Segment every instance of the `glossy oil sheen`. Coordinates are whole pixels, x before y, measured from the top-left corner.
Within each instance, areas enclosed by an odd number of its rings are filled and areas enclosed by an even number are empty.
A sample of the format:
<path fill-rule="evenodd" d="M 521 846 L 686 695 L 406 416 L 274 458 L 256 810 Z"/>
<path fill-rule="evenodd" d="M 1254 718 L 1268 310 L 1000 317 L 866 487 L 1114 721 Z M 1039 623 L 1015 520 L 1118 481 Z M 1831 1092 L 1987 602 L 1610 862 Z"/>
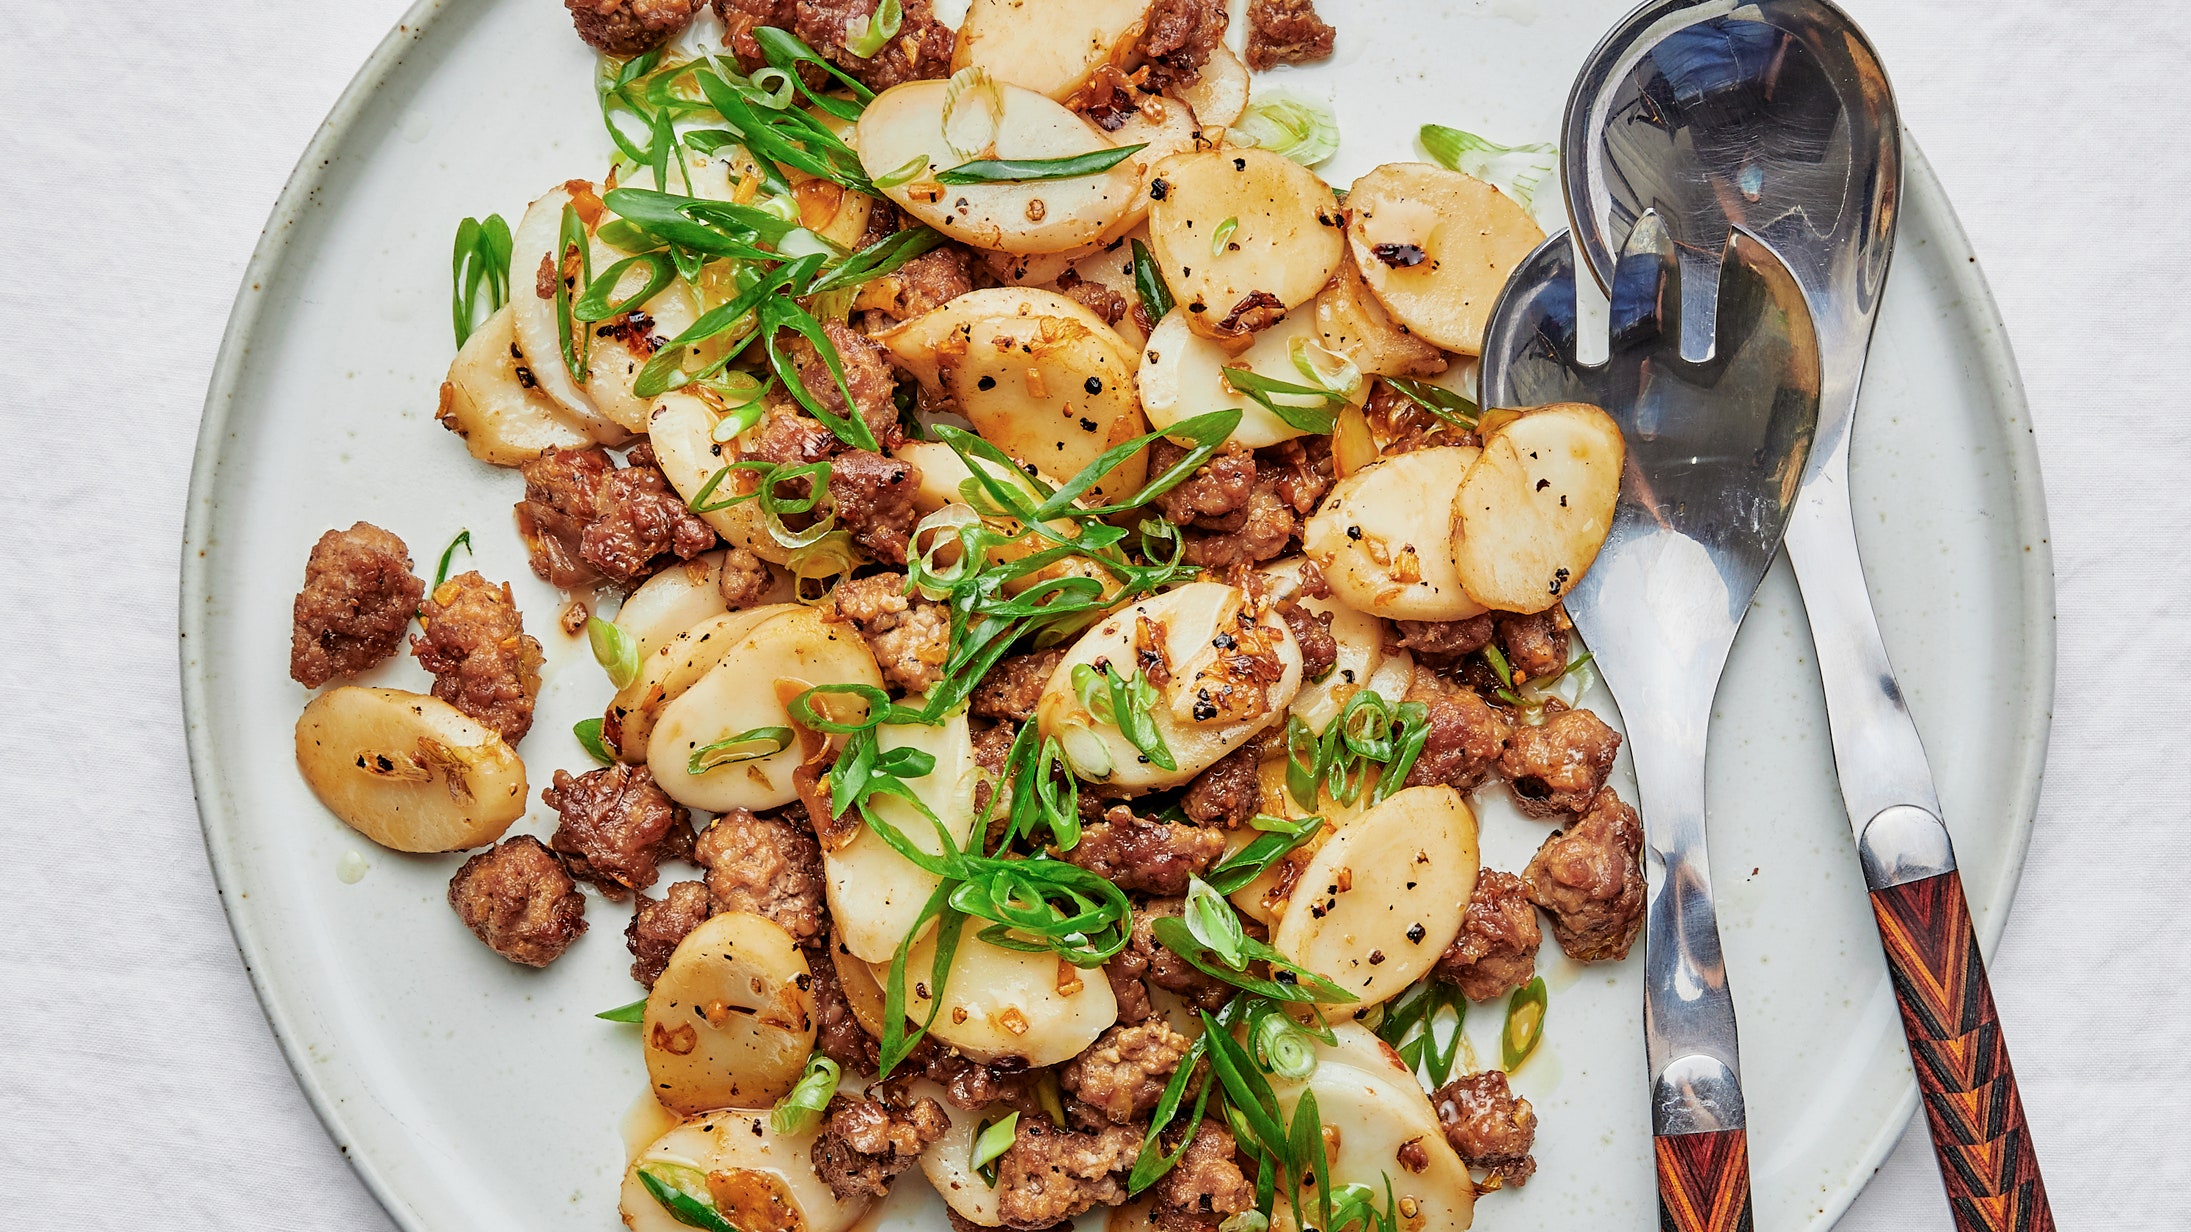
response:
<path fill-rule="evenodd" d="M 591 932 L 545 973 L 512 967 L 479 946 L 442 901 L 457 860 L 368 852 L 372 874 L 348 886 L 333 871 L 358 840 L 316 805 L 288 762 L 290 729 L 307 696 L 285 677 L 289 603 L 316 535 L 362 517 L 397 531 L 424 561 L 467 525 L 487 576 L 509 580 L 549 659 L 539 720 L 521 747 L 536 785 L 588 763 L 567 731 L 601 706 L 608 688 L 582 642 L 552 630 L 555 594 L 530 576 L 509 520 L 519 478 L 475 464 L 431 416 L 449 357 L 447 264 L 455 220 L 495 210 L 510 218 L 545 187 L 604 167 L 587 54 L 556 7 L 526 0 L 457 0 L 418 8 L 368 65 L 302 161 L 247 275 L 206 408 L 184 547 L 182 666 L 193 762 L 211 855 L 241 948 L 301 1084 L 364 1179 L 409 1230 L 609 1230 L 624 1154 L 617 1126 L 644 1078 L 633 1030 L 591 1018 L 634 997 L 620 935 L 627 909 L 590 899 Z M 1937 775 L 1981 943 L 2000 936 L 2035 801 L 2053 679 L 2052 593 L 2043 501 L 2019 383 L 1988 294 L 1938 185 L 1909 149 L 1903 220 L 1853 443 L 1852 482 L 1874 602 Z M 1734 645 L 1710 731 L 1714 888 L 1746 1046 L 1750 1165 L 1761 1226 L 1817 1228 L 1839 1213 L 1898 1136 L 1912 1108 L 1911 1073 L 1832 769 L 1812 653 L 1792 575 L 1776 563 Z M 1596 0 L 1470 0 L 1433 4 L 1325 0 L 1341 46 L 1333 63 L 1265 80 L 1336 101 L 1344 145 L 1323 173 L 1342 185 L 1379 162 L 1416 158 L 1414 126 L 1440 121 L 1506 141 L 1556 140 L 1569 81 L 1614 14 Z M 1639 962 L 1582 969 L 1552 957 L 1545 1042 L 1514 1081 L 1541 1115 L 1537 1177 L 1478 1205 L 1481 1229 L 1648 1224 L 1657 1210 L 1642 1072 Z M 1517 871 L 1546 832 L 1487 793 L 1481 799 L 1486 864 Z M 878 1224 L 942 1232 L 942 1211 L 910 1175 Z M 1476 1055 L 1496 1058 L 1496 1007 L 1471 1016 Z M 366 683 L 421 686 L 426 678 L 406 659 Z M 521 832 L 553 827 L 537 800 Z M 1633 798 L 1625 757 L 1614 782 Z"/>

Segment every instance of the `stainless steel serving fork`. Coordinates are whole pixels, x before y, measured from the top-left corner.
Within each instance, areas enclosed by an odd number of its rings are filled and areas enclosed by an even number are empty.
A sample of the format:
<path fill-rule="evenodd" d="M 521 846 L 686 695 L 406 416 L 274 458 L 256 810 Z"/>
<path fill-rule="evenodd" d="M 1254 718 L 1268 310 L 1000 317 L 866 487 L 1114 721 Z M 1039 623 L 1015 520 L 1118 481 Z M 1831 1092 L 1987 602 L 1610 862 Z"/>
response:
<path fill-rule="evenodd" d="M 1735 233 L 1710 273 L 1717 287 L 1685 288 L 1677 251 L 1655 218 L 1647 215 L 1634 229 L 1613 278 L 1609 359 L 1593 367 L 1577 360 L 1576 272 L 1565 232 L 1548 239 L 1513 275 L 1490 317 L 1482 352 L 1481 387 L 1486 407 L 1523 407 L 1563 401 L 1594 402 L 1620 423 L 1627 450 L 1620 498 L 1608 540 L 1565 602 L 1625 720 L 1646 836 L 1645 1020 L 1663 1228 L 1720 1232 L 1751 1227 L 1746 1137 L 1734 1011 L 1721 954 L 1705 844 L 1705 747 L 1711 707 L 1735 634 L 1780 543 L 1817 424 L 1820 369 L 1815 336 L 1801 290 L 1789 271 L 1757 241 Z M 1684 299 L 1699 292 L 1716 298 L 1716 328 L 1705 338 L 1682 337 Z"/>

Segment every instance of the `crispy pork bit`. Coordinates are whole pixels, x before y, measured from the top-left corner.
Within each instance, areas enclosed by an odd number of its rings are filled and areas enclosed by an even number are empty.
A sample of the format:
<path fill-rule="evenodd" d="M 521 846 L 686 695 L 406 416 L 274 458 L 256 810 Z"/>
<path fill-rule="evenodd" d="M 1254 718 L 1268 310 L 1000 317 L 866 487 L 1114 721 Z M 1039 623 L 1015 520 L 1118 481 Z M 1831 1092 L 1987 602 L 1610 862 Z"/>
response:
<path fill-rule="evenodd" d="M 1607 788 L 1601 790 L 1587 813 L 1564 833 L 1555 831 L 1541 846 L 1523 874 L 1531 901 L 1553 916 L 1553 937 L 1568 956 L 1581 962 L 1624 960 L 1642 926 L 1645 882 L 1639 860 L 1644 835 L 1637 813 Z"/>
<path fill-rule="evenodd" d="M 1152 1018 L 1141 1023 L 1113 1025 L 1081 1054 L 1066 1062 L 1058 1072 L 1059 1083 L 1074 1100 L 1075 1121 L 1089 1128 L 1100 1128 L 1103 1123 L 1123 1125 L 1150 1117 L 1167 1083 L 1192 1043 L 1161 1018 Z"/>
<path fill-rule="evenodd" d="M 1264 72 L 1280 65 L 1305 63 L 1327 59 L 1332 55 L 1336 31 L 1315 12 L 1313 0 L 1250 0 L 1248 11 L 1249 33 L 1245 57 L 1251 71 Z"/>
<path fill-rule="evenodd" d="M 776 923 L 803 945 L 815 944 L 823 935 L 824 887 L 819 843 L 802 816 L 794 820 L 778 815 L 756 815 L 744 809 L 734 809 L 718 818 L 697 840 L 692 858 L 707 869 L 706 883 L 716 912 L 736 911 L 759 915 Z"/>
<path fill-rule="evenodd" d="M 893 572 L 842 581 L 832 593 L 824 614 L 851 623 L 866 641 L 889 685 L 908 693 L 924 693 L 941 681 L 949 649 L 950 615 L 946 606 L 906 593 L 906 574 Z"/>
<path fill-rule="evenodd" d="M 652 49 L 682 31 L 700 6 L 699 0 L 564 0 L 580 38 L 596 49 L 618 56 L 633 56 Z"/>
<path fill-rule="evenodd" d="M 328 530 L 316 543 L 307 562 L 305 581 L 294 602 L 290 673 L 295 680 L 311 689 L 339 676 L 353 676 L 381 663 L 396 652 L 423 593 L 423 583 L 410 572 L 411 560 L 404 542 L 393 534 L 362 520 L 345 531 Z"/>
<path fill-rule="evenodd" d="M 1246 1178 L 1236 1158 L 1236 1145 L 1231 1133 L 1215 1119 L 1201 1121 L 1180 1162 L 1155 1186 L 1151 1217 L 1161 1232 L 1212 1232 L 1228 1217 L 1254 1207 L 1255 1201 L 1254 1185 Z"/>
<path fill-rule="evenodd" d="M 635 981 L 650 989 L 665 969 L 678 944 L 711 914 L 711 903 L 705 885 L 698 881 L 677 881 L 667 887 L 665 897 L 658 900 L 638 894 L 633 916 L 625 929 L 626 943 L 634 959 L 629 972 Z"/>
<path fill-rule="evenodd" d="M 1100 1205 L 1118 1205 L 1127 1200 L 1125 1177 L 1139 1153 L 1143 1131 L 1137 1126 L 1110 1126 L 1093 1133 L 1061 1129 L 1045 1119 L 1021 1117 L 1012 1146 L 1005 1151 L 998 1163 L 999 1216 L 1004 1226 L 1024 1230 L 1044 1229 Z"/>
<path fill-rule="evenodd" d="M 1467 1166 L 1487 1171 L 1507 1185 L 1523 1186 L 1537 1168 L 1531 1153 L 1537 1120 L 1530 1103 L 1511 1092 L 1505 1072 L 1489 1070 L 1458 1078 L 1435 1091 L 1431 1098 L 1446 1139 Z"/>
<path fill-rule="evenodd" d="M 1498 762 L 1499 773 L 1507 779 L 1514 804 L 1527 816 L 1542 818 L 1581 813 L 1590 808 L 1605 784 L 1622 738 L 1588 709 L 1568 710 L 1554 702 L 1546 704 L 1544 722 L 1535 726 L 1524 724 L 1513 728 Z"/>
<path fill-rule="evenodd" d="M 610 899 L 621 899 L 627 891 L 653 886 L 661 860 L 690 857 L 694 847 L 688 811 L 668 798 L 644 766 L 618 764 L 575 776 L 559 768 L 542 800 L 561 818 L 549 846 L 567 858 L 572 875 L 595 884 Z"/>
<path fill-rule="evenodd" d="M 1225 845 L 1223 830 L 1185 824 L 1176 824 L 1137 815 L 1124 804 L 1109 808 L 1102 821 L 1085 826 L 1079 844 L 1063 854 L 1068 861 L 1102 876 L 1129 891 L 1171 896 L 1185 894 L 1190 878 L 1206 872 L 1222 858 Z"/>
<path fill-rule="evenodd" d="M 1487 868 L 1480 873 L 1467 907 L 1461 932 L 1433 969 L 1434 977 L 1455 985 L 1471 1001 L 1488 1000 L 1526 984 L 1534 973 L 1534 957 L 1541 943 L 1541 930 L 1524 881 L 1513 874 Z"/>
<path fill-rule="evenodd" d="M 468 858 L 452 879 L 446 897 L 462 921 L 479 939 L 510 962 L 542 968 L 561 955 L 585 930 L 583 895 L 553 853 L 536 838 L 522 834 Z"/>
<path fill-rule="evenodd" d="M 891 1180 L 917 1162 L 920 1152 L 947 1132 L 951 1124 L 940 1103 L 929 1097 L 907 1102 L 886 1083 L 865 1096 L 836 1095 L 829 1102 L 822 1131 L 810 1150 L 815 1173 L 841 1202 L 861 1195 L 880 1198 L 888 1195 Z"/>
<path fill-rule="evenodd" d="M 419 615 L 424 632 L 411 638 L 411 648 L 421 665 L 435 676 L 432 693 L 499 734 L 513 746 L 529 730 L 540 685 L 539 670 L 544 658 L 538 641 L 525 633 L 509 584 L 494 585 L 474 570 L 446 580 L 429 595 Z"/>

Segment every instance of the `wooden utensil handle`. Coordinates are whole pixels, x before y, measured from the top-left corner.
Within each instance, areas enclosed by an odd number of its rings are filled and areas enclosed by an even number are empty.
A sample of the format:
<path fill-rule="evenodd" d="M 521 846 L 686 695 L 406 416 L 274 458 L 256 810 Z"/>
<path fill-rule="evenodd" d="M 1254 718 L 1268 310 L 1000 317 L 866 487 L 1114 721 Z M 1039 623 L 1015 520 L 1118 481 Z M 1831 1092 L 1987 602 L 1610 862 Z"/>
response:
<path fill-rule="evenodd" d="M 1951 872 L 1874 891 L 1872 900 L 1942 1176 L 1959 1232 L 2052 1232 L 2054 1225 L 1958 872 Z"/>
<path fill-rule="evenodd" d="M 1753 1222 L 1745 1129 L 1657 1137 L 1655 1141 L 1661 1232 L 1752 1232 Z"/>

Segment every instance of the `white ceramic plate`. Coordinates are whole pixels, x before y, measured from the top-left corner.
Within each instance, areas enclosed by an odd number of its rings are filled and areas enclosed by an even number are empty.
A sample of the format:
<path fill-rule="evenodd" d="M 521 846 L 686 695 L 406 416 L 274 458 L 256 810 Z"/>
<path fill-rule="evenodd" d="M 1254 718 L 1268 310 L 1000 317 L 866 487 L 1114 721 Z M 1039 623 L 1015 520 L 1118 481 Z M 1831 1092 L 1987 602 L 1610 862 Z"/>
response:
<path fill-rule="evenodd" d="M 319 808 L 292 767 L 291 728 L 308 695 L 286 677 L 289 607 L 310 545 L 324 529 L 367 518 L 404 536 L 424 570 L 460 527 L 472 528 L 477 568 L 510 581 L 549 658 L 538 724 L 523 745 L 536 802 L 518 831 L 553 828 L 536 795 L 556 767 L 586 766 L 569 724 L 599 711 L 607 686 L 581 644 L 554 630 L 555 594 L 531 576 L 509 519 L 519 477 L 475 463 L 432 416 L 449 356 L 449 239 L 460 216 L 517 213 L 549 184 L 602 172 L 608 150 L 590 91 L 594 61 L 551 0 L 428 0 L 388 37 L 335 108 L 276 206 L 239 298 L 210 391 L 193 477 L 183 569 L 181 657 L 190 745 L 205 833 L 228 912 L 265 1009 L 305 1091 L 365 1181 L 406 1229 L 610 1229 L 624 1154 L 618 1123 L 644 1087 L 632 1031 L 590 1017 L 634 997 L 621 935 L 628 909 L 591 898 L 589 935 L 545 973 L 506 964 L 470 937 L 443 901 L 457 859 L 378 851 Z M 1936 770 L 1980 936 L 1989 948 L 2003 926 L 2035 807 L 2053 685 L 2052 589 L 2041 484 L 2019 382 L 1982 276 L 1928 166 L 1912 151 L 1900 240 L 1855 436 L 1854 487 L 1874 600 Z M 1906 1123 L 1915 1092 L 1842 809 L 1799 595 L 1785 564 L 1774 568 L 1736 645 L 1711 732 L 1711 853 L 1743 1038 L 1758 1226 L 1789 1229 L 1829 1224 L 1867 1178 Z M 1437 120 L 1517 143 L 1554 135 L 1571 72 L 1626 0 L 1324 0 L 1341 49 L 1331 64 L 1278 75 L 1279 84 L 1335 99 L 1345 143 L 1324 174 L 1342 185 L 1377 162 L 1411 158 L 1415 126 Z M 1648 1225 L 1654 1211 L 1636 963 L 1578 969 L 1547 948 L 1551 1001 L 1544 1048 L 1515 1079 L 1541 1115 L 1536 1179 L 1478 1206 L 1483 1229 Z M 1516 870 L 1543 834 L 1498 803 L 1485 811 L 1486 862 Z M 905 1177 L 886 1223 L 941 1230 L 941 1211 L 916 1175 Z M 1478 1052 L 1495 1058 L 1495 1006 L 1468 1024 Z M 422 688 L 425 678 L 406 654 L 380 678 Z M 353 885 L 336 874 L 354 852 L 368 869 Z"/>

